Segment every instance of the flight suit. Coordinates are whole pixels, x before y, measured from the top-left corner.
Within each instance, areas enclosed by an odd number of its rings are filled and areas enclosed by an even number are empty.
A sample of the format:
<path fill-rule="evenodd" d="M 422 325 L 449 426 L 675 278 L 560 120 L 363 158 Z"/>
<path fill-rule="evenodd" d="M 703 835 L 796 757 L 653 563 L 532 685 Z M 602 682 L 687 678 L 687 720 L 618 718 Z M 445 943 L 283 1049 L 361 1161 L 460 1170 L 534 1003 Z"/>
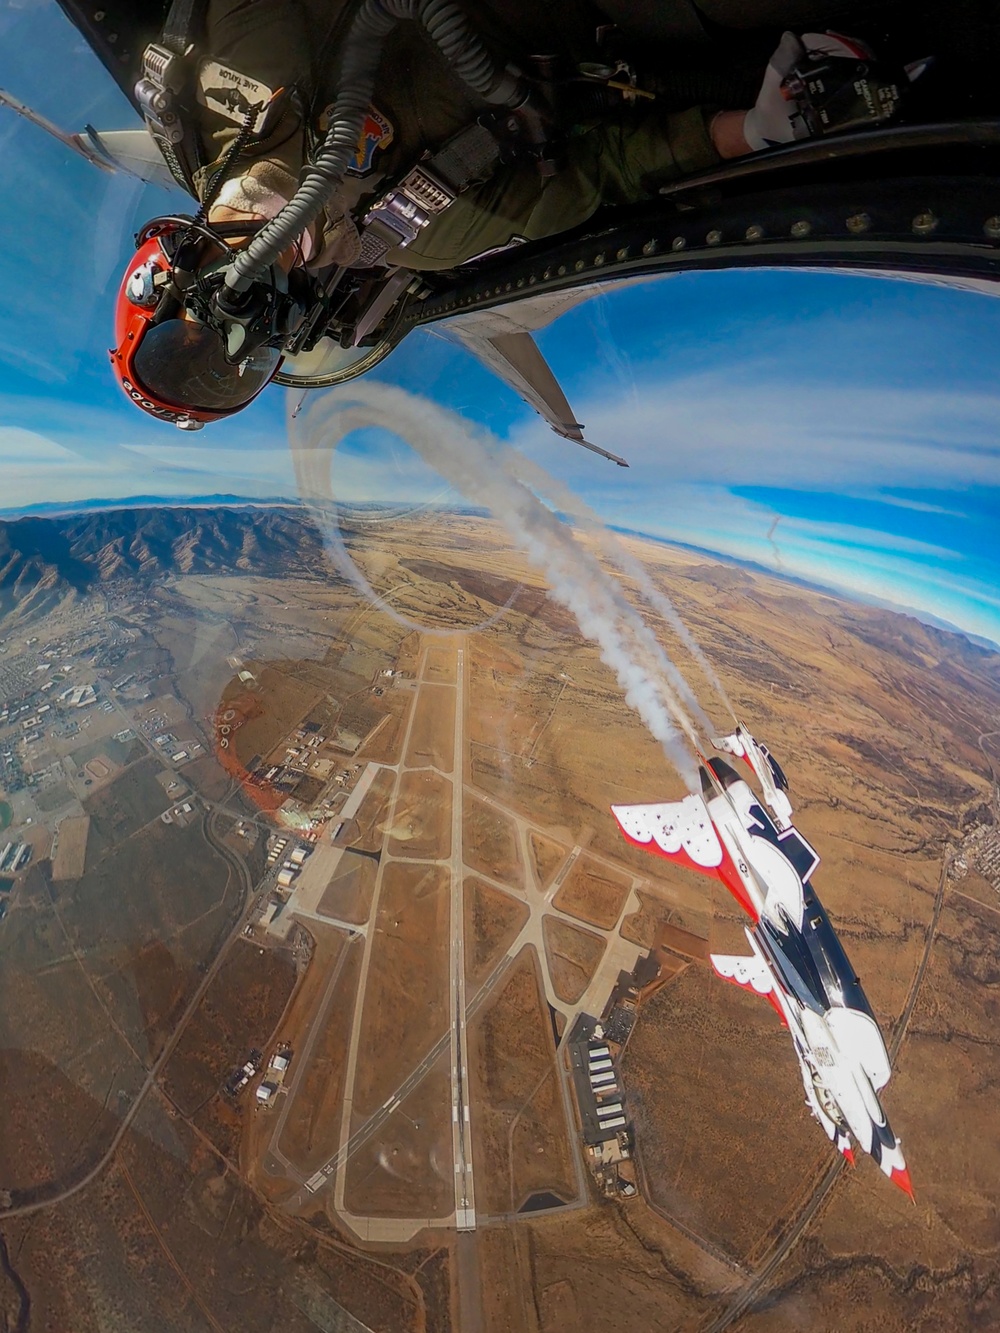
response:
<path fill-rule="evenodd" d="M 389 253 L 387 260 L 418 269 L 447 268 L 517 239 L 532 240 L 555 235 L 585 222 L 601 204 L 629 204 L 652 196 L 665 181 L 712 167 L 719 160 L 707 127 L 716 107 L 675 110 L 656 102 L 641 102 L 571 127 L 564 143 L 562 170 L 544 180 L 531 161 L 503 165 L 466 190 L 405 249 Z M 205 50 L 213 58 L 271 88 L 295 89 L 276 122 L 225 174 L 246 183 L 247 191 L 221 195 L 223 203 L 238 197 L 249 210 L 255 196 L 272 201 L 259 210 L 271 217 L 275 197 L 288 200 L 293 194 L 314 133 L 321 134 L 322 116 L 336 93 L 337 53 L 354 7 L 343 0 L 209 0 Z M 388 184 L 400 178 L 427 151 L 434 152 L 483 112 L 418 24 L 404 21 L 387 38 L 373 100 L 373 112 L 354 167 L 326 209 L 332 226 L 343 214 L 357 221 Z M 586 0 L 483 0 L 468 6 L 468 18 L 500 63 L 523 63 L 530 52 L 558 51 L 573 61 L 594 57 L 594 33 L 608 14 Z M 201 196 L 238 129 L 235 122 L 206 109 L 199 124 L 209 165 L 195 179 Z M 353 227 L 349 227 L 334 262 L 351 262 Z"/>
<path fill-rule="evenodd" d="M 516 239 L 538 239 L 565 231 L 585 221 L 601 204 L 631 203 L 650 196 L 661 182 L 709 167 L 717 161 L 702 108 L 668 113 L 647 102 L 636 110 L 626 105 L 615 116 L 575 126 L 565 142 L 564 167 L 545 180 L 530 161 L 500 166 L 488 179 L 467 189 L 403 251 L 390 252 L 389 260 L 424 269 L 449 267 Z M 210 0 L 205 45 L 207 55 L 273 89 L 297 89 L 275 124 L 225 174 L 230 178 L 251 178 L 250 195 L 291 197 L 310 146 L 310 131 L 335 96 L 337 52 L 349 11 L 343 0 Z M 359 218 L 385 185 L 401 176 L 428 150 L 434 152 L 482 112 L 420 27 L 402 22 L 387 41 L 373 101 L 376 117 L 354 168 L 327 210 L 334 217 L 341 211 Z M 486 5 L 470 6 L 469 18 L 500 62 L 521 59 L 532 50 L 558 49 L 582 57 L 593 54 L 593 34 L 602 16 L 598 10 L 574 0 L 551 0 L 547 5 L 506 0 L 502 22 Z M 206 156 L 211 162 L 195 177 L 200 196 L 239 129 L 237 123 L 202 107 L 200 127 Z"/>

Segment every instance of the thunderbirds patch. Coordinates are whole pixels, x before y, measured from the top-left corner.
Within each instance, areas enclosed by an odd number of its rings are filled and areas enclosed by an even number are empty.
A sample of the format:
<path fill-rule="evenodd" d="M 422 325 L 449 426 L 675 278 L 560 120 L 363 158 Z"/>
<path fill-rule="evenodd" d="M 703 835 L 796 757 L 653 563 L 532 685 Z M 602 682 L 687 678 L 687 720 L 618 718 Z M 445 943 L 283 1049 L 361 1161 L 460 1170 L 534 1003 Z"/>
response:
<path fill-rule="evenodd" d="M 269 87 L 215 61 L 206 61 L 201 64 L 198 78 L 197 101 L 210 110 L 241 126 L 253 108 L 261 107 L 252 127 L 254 133 L 260 133 L 266 116 L 268 104 L 273 94 Z"/>

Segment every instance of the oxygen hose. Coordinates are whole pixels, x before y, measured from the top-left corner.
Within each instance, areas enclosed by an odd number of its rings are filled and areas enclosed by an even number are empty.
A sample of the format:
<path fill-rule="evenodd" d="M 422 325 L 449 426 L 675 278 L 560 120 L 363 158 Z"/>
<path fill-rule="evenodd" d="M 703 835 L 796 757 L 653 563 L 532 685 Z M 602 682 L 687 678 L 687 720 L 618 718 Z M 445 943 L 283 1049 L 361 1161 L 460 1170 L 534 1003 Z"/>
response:
<path fill-rule="evenodd" d="M 226 272 L 225 287 L 232 293 L 244 292 L 264 275 L 286 249 L 320 216 L 326 203 L 342 180 L 356 149 L 370 105 L 385 39 L 401 19 L 420 23 L 458 77 L 485 102 L 517 110 L 529 97 L 527 85 L 516 72 L 498 66 L 454 0 L 364 0 L 351 24 L 344 42 L 339 87 L 331 118 L 330 127 L 291 200 L 236 257 Z"/>

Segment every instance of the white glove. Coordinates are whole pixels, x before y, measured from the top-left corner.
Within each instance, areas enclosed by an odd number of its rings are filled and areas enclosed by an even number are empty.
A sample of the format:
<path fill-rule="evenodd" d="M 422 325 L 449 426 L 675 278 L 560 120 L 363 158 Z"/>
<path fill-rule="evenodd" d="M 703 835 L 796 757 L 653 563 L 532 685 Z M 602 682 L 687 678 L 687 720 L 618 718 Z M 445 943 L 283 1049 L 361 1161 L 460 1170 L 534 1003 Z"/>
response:
<path fill-rule="evenodd" d="M 756 105 L 747 112 L 744 123 L 743 134 L 751 151 L 758 151 L 809 136 L 795 99 L 787 95 L 783 85 L 794 67 L 811 54 L 819 58 L 831 56 L 853 59 L 870 58 L 870 52 L 860 43 L 828 33 L 806 33 L 800 38 L 791 32 L 785 32 L 767 67 Z"/>

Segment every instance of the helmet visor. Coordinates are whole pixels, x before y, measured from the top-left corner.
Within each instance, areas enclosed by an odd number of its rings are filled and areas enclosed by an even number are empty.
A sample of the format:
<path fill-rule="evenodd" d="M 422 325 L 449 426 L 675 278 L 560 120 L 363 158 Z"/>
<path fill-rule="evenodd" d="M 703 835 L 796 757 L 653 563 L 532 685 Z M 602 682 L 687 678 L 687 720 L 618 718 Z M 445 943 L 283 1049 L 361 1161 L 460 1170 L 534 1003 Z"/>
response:
<path fill-rule="evenodd" d="M 282 354 L 276 349 L 267 346 L 257 349 L 237 366 L 226 361 L 221 336 L 208 326 L 178 318 L 149 326 L 135 352 L 131 363 L 134 375 L 146 393 L 172 407 L 213 412 L 233 410 L 249 402 L 272 378 L 278 367 Z"/>

